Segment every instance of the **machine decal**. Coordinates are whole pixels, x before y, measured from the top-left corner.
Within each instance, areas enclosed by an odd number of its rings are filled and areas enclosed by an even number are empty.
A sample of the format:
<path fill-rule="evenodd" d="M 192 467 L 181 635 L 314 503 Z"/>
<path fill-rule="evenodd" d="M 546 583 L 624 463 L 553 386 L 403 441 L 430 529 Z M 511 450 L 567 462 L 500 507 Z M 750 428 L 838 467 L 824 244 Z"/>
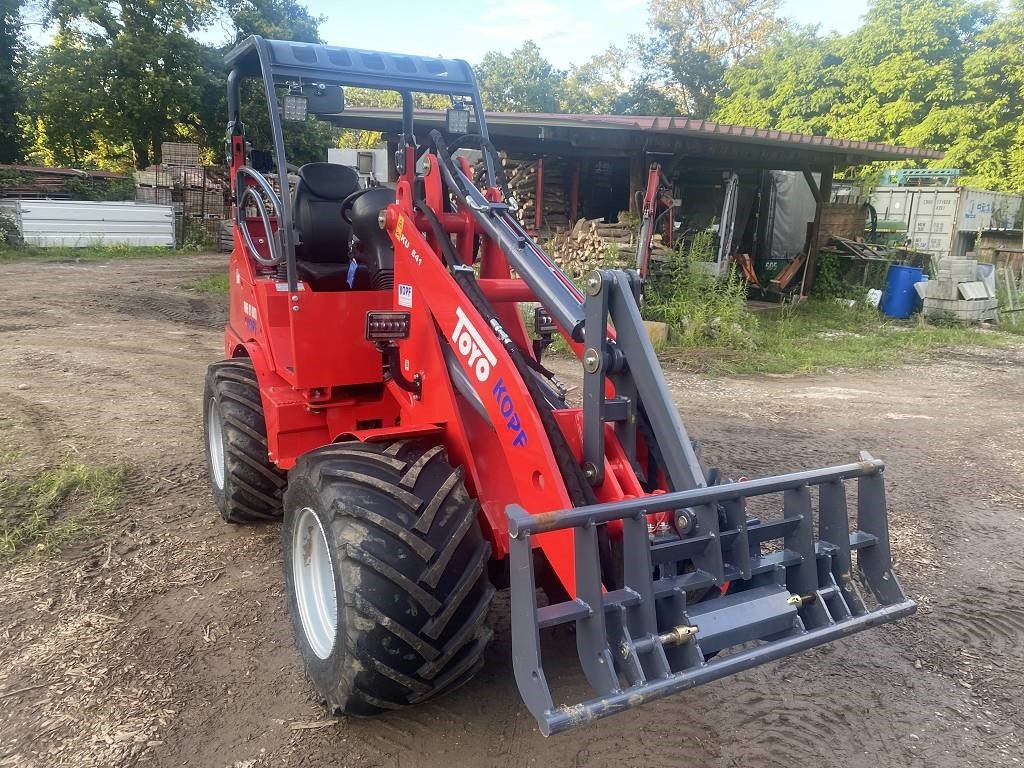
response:
<path fill-rule="evenodd" d="M 499 378 L 492 390 L 492 394 L 499 406 L 502 417 L 506 419 L 506 428 L 515 434 L 512 445 L 516 447 L 524 447 L 527 443 L 527 437 L 522 428 L 521 420 L 517 412 L 513 401 L 502 378 Z"/>
<path fill-rule="evenodd" d="M 458 319 L 455 327 L 451 335 L 451 339 L 459 353 L 466 359 L 473 371 L 478 381 L 482 383 L 488 380 L 493 366 L 497 364 L 497 359 L 477 330 L 473 325 L 461 307 L 456 306 L 455 311 Z"/>
<path fill-rule="evenodd" d="M 398 304 L 403 307 L 412 308 L 413 304 L 413 289 L 412 285 L 400 284 L 398 286 Z"/>
<path fill-rule="evenodd" d="M 243 301 L 243 312 L 245 316 L 245 323 L 247 328 L 250 332 L 255 333 L 258 323 L 258 313 L 256 307 L 248 301 Z"/>

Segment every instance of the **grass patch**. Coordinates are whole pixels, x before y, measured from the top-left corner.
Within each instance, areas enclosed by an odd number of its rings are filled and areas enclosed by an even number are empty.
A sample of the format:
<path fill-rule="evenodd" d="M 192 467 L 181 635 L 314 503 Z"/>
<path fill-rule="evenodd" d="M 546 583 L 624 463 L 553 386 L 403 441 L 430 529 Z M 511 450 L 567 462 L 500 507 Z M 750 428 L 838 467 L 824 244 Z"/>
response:
<path fill-rule="evenodd" d="M 230 288 L 228 276 L 226 272 L 211 275 L 188 284 L 184 287 L 190 290 L 217 297 L 228 298 Z"/>
<path fill-rule="evenodd" d="M 705 349 L 698 356 L 700 369 L 714 373 L 813 373 L 827 370 L 887 367 L 903 364 L 909 360 L 940 349 L 961 346 L 998 346 L 1017 343 L 1010 334 L 974 326 L 930 324 L 919 318 L 901 321 L 884 318 L 875 308 L 865 305 L 849 307 L 832 300 L 812 300 L 763 314 L 753 333 L 753 349 L 737 355 L 726 350 L 718 356 Z"/>
<path fill-rule="evenodd" d="M 93 245 L 81 247 L 68 247 L 62 246 L 46 247 L 34 246 L 12 247 L 0 247 L 0 264 L 24 261 L 41 261 L 48 262 L 69 261 L 73 262 L 133 259 L 174 256 L 180 252 L 172 248 L 158 246 Z"/>
<path fill-rule="evenodd" d="M 52 554 L 88 533 L 106 516 L 113 512 L 121 501 L 128 472 L 124 466 L 108 466 L 98 467 L 66 461 L 57 467 L 45 470 L 29 480 L 20 481 L 11 467 L 0 468 L 0 562 L 13 560 L 23 556 Z"/>
<path fill-rule="evenodd" d="M 746 285 L 733 271 L 722 280 L 707 270 L 713 255 L 711 235 L 704 233 L 695 238 L 689 249 L 676 252 L 663 264 L 646 289 L 643 317 L 667 323 L 670 330 L 669 344 L 658 353 L 663 358 L 706 373 L 812 373 L 826 370 L 891 367 L 936 350 L 960 346 L 997 346 L 1017 343 L 1016 329 L 1005 326 L 997 331 L 977 326 L 925 321 L 919 317 L 904 321 L 889 319 L 863 301 L 851 306 L 835 297 L 862 297 L 865 289 L 848 284 L 836 260 L 826 260 L 811 300 L 758 314 L 747 310 Z"/>

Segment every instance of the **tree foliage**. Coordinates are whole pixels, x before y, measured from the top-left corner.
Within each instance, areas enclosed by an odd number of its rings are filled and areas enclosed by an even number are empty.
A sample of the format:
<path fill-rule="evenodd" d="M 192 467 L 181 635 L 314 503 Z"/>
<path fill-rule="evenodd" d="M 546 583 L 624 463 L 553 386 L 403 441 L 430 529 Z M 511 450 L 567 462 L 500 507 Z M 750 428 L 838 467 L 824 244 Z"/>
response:
<path fill-rule="evenodd" d="M 659 90 L 672 92 L 688 114 L 698 117 L 707 117 L 713 109 L 717 98 L 725 90 L 725 73 L 730 65 L 768 47 L 783 27 L 778 15 L 780 0 L 650 0 L 651 35 L 647 44 L 647 56 L 653 65 L 654 81 L 660 80 Z"/>
<path fill-rule="evenodd" d="M 943 165 L 963 168 L 967 184 L 1007 190 L 1024 189 L 1024 0 L 871 0 L 862 26 L 843 36 L 787 24 L 779 15 L 781 0 L 648 0 L 648 30 L 564 70 L 552 64 L 532 40 L 509 53 L 488 52 L 476 69 L 485 105 L 492 110 L 634 114 L 688 114 L 736 123 L 945 150 Z M 24 0 L 0 1 L 0 162 L 21 160 L 84 167 L 128 168 L 158 161 L 162 141 L 187 140 L 202 144 L 208 158 L 221 156 L 226 108 L 223 55 L 228 45 L 251 35 L 319 42 L 322 19 L 294 0 L 38 0 L 54 37 L 35 52 L 25 48 L 21 17 Z M 302 125 L 288 123 L 285 136 L 291 162 L 322 159 L 325 145 L 365 146 L 380 140 L 374 133 L 346 131 L 314 120 Z M 250 141 L 269 149 L 269 132 L 260 84 L 249 83 L 244 118 Z M 350 106 L 398 107 L 398 94 L 347 89 Z M 222 48 L 198 42 L 223 19 L 231 22 Z M 444 99 L 420 98 L 418 106 L 445 107 Z"/>
<path fill-rule="evenodd" d="M 325 21 L 325 17 L 312 15 L 307 8 L 296 0 L 227 0 L 227 10 L 235 28 L 237 41 L 253 35 L 260 35 L 269 39 L 282 39 L 313 43 L 322 42 L 319 32 L 319 26 Z"/>
<path fill-rule="evenodd" d="M 729 122 L 944 150 L 947 156 L 935 164 L 963 169 L 966 184 L 1015 191 L 1024 188 L 1024 165 L 1021 147 L 1024 125 L 1024 0 L 1017 0 L 1002 14 L 996 2 L 972 0 L 873 0 L 862 26 L 845 36 L 820 36 L 814 28 L 788 30 L 775 45 L 736 64 L 725 74 L 729 93 L 720 99 L 715 118 Z"/>
<path fill-rule="evenodd" d="M 0 0 L 0 102 L 3 106 L 0 110 L 0 163 L 11 163 L 21 158 L 23 151 L 23 138 L 17 115 L 24 103 L 23 93 L 19 83 L 25 62 L 25 52 L 21 11 L 22 0 Z"/>
<path fill-rule="evenodd" d="M 561 108 L 561 95 L 564 86 L 565 72 L 557 69 L 544 57 L 535 42 L 529 40 L 509 55 L 493 51 L 486 54 L 476 70 L 476 74 L 482 97 L 487 108 L 499 111 L 540 112 L 558 112 Z"/>
<path fill-rule="evenodd" d="M 61 146 L 50 146 L 56 155 L 71 147 L 73 159 L 79 159 L 81 146 L 102 144 L 130 147 L 137 167 L 144 167 L 159 158 L 160 145 L 165 140 L 194 135 L 201 125 L 196 113 L 200 95 L 192 76 L 202 68 L 203 48 L 195 39 L 195 33 L 207 24 L 214 9 L 209 0 L 122 0 L 118 5 L 95 0 L 50 0 L 45 6 L 47 17 L 58 29 L 54 41 L 41 55 L 44 66 L 36 68 L 36 83 L 42 104 L 50 107 L 42 112 L 44 130 L 49 138 L 53 122 L 80 123 L 80 136 L 72 137 L 73 126 L 59 130 Z M 76 109 L 60 106 L 70 102 Z"/>

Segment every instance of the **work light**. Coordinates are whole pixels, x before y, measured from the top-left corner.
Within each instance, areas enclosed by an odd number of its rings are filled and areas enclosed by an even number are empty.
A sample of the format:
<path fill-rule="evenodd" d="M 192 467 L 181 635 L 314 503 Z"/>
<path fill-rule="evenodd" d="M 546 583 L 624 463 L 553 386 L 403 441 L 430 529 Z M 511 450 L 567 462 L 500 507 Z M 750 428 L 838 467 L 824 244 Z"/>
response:
<path fill-rule="evenodd" d="M 468 133 L 469 125 L 469 113 L 465 106 L 462 102 L 456 102 L 453 107 L 448 109 L 446 117 L 447 127 L 448 134 L 464 134 Z"/>

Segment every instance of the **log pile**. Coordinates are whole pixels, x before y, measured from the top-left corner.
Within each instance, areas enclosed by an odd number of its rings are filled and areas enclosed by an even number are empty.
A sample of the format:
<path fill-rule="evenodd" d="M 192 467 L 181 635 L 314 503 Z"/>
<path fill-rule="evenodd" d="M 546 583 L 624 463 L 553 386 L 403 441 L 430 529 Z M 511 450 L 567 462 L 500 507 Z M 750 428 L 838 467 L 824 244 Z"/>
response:
<path fill-rule="evenodd" d="M 510 192 L 519 205 L 516 216 L 522 226 L 535 234 L 538 240 L 547 239 L 558 231 L 569 227 L 569 167 L 565 160 L 555 157 L 544 157 L 542 169 L 538 157 L 520 158 L 511 158 L 504 152 L 500 152 L 501 164 L 508 179 Z M 540 230 L 536 230 L 537 181 L 540 169 L 543 174 L 543 192 L 541 222 Z M 484 181 L 483 163 L 478 163 L 476 169 L 476 182 L 481 186 Z"/>
<path fill-rule="evenodd" d="M 556 232 L 549 242 L 549 255 L 570 278 L 578 280 L 595 268 L 632 268 L 635 264 L 637 245 L 637 233 L 621 219 L 615 223 L 606 223 L 599 219 L 580 219 L 571 231 Z M 670 250 L 660 244 L 658 237 L 652 248 L 652 259 L 664 258 Z"/>

